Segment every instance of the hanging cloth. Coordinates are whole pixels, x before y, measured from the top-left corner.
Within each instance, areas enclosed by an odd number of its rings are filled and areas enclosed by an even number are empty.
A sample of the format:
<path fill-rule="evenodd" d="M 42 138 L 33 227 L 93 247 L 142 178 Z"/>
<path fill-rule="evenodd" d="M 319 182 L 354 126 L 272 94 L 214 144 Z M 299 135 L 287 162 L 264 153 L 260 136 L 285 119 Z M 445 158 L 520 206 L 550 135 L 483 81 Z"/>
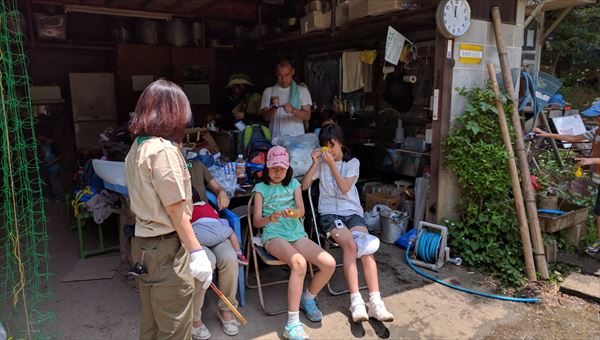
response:
<path fill-rule="evenodd" d="M 362 71 L 361 71 L 363 79 L 364 87 L 364 92 L 369 93 L 373 91 L 373 64 L 376 58 L 377 54 L 377 50 L 365 50 L 360 53 L 360 59 L 362 63 Z"/>
<path fill-rule="evenodd" d="M 345 51 L 342 55 L 342 92 L 346 93 L 353 92 L 360 89 L 364 87 L 363 75 L 362 70 L 362 63 L 360 59 L 361 51 Z"/>

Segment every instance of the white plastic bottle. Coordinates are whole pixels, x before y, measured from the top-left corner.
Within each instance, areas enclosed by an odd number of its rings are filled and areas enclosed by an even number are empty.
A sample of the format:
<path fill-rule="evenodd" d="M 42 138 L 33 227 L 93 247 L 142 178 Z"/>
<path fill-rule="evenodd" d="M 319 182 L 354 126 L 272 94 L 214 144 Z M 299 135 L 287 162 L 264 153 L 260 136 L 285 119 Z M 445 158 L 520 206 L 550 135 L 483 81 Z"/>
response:
<path fill-rule="evenodd" d="M 236 173 L 238 180 L 241 184 L 244 180 L 246 176 L 246 171 L 245 166 L 246 168 L 246 162 L 244 159 L 242 154 L 238 154 L 238 157 L 235 164 L 236 166 Z"/>

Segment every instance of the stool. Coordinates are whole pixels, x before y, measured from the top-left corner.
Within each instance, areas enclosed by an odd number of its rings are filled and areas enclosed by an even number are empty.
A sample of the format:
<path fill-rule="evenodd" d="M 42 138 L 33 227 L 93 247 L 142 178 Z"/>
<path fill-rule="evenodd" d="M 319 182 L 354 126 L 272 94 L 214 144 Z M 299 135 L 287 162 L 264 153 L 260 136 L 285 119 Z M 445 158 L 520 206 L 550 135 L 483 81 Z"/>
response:
<path fill-rule="evenodd" d="M 89 251 L 84 249 L 83 233 L 83 229 L 85 226 L 87 221 L 91 220 L 93 223 L 93 217 L 91 213 L 85 209 L 80 209 L 76 217 L 76 225 L 78 233 L 79 245 L 79 255 L 81 259 L 91 256 L 114 251 L 119 251 L 119 245 L 107 247 L 105 246 L 104 241 L 102 224 L 97 224 L 94 222 L 98 227 L 98 240 L 96 249 Z M 120 214 L 120 210 L 114 208 L 113 213 Z M 119 237 L 120 239 L 120 232 Z"/>

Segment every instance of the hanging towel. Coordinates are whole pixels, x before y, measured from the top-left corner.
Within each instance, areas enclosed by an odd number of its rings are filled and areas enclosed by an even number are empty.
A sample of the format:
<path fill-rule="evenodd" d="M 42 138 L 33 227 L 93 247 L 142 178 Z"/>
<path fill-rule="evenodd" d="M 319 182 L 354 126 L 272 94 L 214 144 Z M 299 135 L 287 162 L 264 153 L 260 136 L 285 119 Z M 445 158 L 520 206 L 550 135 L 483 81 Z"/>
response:
<path fill-rule="evenodd" d="M 342 57 L 342 92 L 346 93 L 355 91 L 360 89 L 364 87 L 363 75 L 362 70 L 362 63 L 360 59 L 361 51 L 351 51 L 353 52 L 344 51 Z"/>
<path fill-rule="evenodd" d="M 377 51 L 375 50 L 365 50 L 360 53 L 360 60 L 364 63 L 371 65 L 373 64 L 375 60 L 377 55 Z"/>
<path fill-rule="evenodd" d="M 362 63 L 362 74 L 364 86 L 364 93 L 368 93 L 372 92 L 373 88 L 372 84 L 373 82 L 373 64 L 376 58 L 377 54 L 377 50 L 365 50 L 360 53 L 360 59 Z"/>
<path fill-rule="evenodd" d="M 297 84 L 293 79 L 292 81 L 290 90 L 289 101 L 290 105 L 297 109 L 301 109 L 301 105 L 300 94 L 299 89 Z"/>

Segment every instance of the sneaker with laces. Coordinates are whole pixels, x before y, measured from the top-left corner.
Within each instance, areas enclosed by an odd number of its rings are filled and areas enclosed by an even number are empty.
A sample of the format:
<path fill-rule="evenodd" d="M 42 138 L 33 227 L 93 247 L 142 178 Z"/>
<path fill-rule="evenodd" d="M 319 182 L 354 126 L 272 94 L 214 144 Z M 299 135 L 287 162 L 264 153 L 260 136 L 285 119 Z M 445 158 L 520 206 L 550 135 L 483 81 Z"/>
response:
<path fill-rule="evenodd" d="M 352 317 L 352 321 L 355 323 L 368 321 L 369 317 L 364 302 L 360 303 L 357 303 L 353 305 L 350 306 L 350 309 Z"/>
<path fill-rule="evenodd" d="M 318 322 L 322 320 L 322 312 L 319 310 L 317 305 L 315 299 L 306 299 L 302 296 L 300 303 L 300 309 L 304 311 L 305 312 L 308 319 L 313 322 Z"/>
<path fill-rule="evenodd" d="M 303 340 L 308 339 L 310 338 L 306 332 L 305 331 L 301 323 L 297 322 L 292 324 L 284 326 L 284 331 L 283 336 L 285 339 L 296 340 Z"/>
<path fill-rule="evenodd" d="M 389 322 L 393 321 L 394 317 L 386 308 L 383 301 L 371 302 L 370 300 L 367 304 L 368 310 L 368 316 L 377 320 L 381 322 Z"/>
<path fill-rule="evenodd" d="M 192 340 L 205 340 L 210 339 L 211 335 L 207 327 L 203 324 L 202 326 L 198 327 L 192 327 Z"/>
<path fill-rule="evenodd" d="M 239 253 L 238 255 L 237 253 L 237 260 L 240 265 L 247 266 L 249 265 L 249 262 L 243 254 Z"/>

